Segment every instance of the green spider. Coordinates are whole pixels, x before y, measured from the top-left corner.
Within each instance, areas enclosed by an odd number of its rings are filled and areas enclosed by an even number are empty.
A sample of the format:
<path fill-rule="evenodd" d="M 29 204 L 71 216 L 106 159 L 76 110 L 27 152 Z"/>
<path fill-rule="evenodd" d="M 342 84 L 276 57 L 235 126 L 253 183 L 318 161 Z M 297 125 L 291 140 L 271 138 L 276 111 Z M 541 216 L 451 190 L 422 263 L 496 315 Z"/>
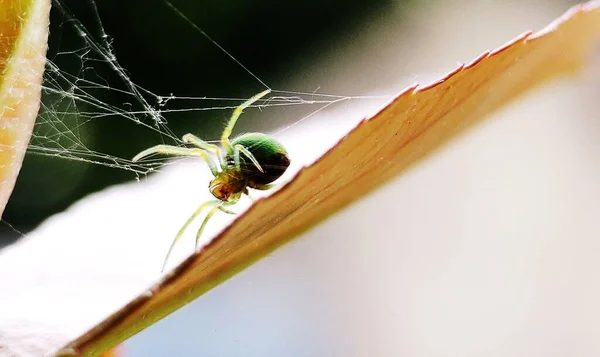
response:
<path fill-rule="evenodd" d="M 198 156 L 203 158 L 208 165 L 214 177 L 209 184 L 209 190 L 216 199 L 205 202 L 199 206 L 185 223 L 174 238 L 164 261 L 163 271 L 174 246 L 191 223 L 205 208 L 212 207 L 206 216 L 199 229 L 196 236 L 196 251 L 198 247 L 199 239 L 208 221 L 218 210 L 230 214 L 236 214 L 224 208 L 236 204 L 240 199 L 242 194 L 249 195 L 248 188 L 260 190 L 268 190 L 274 187 L 273 182 L 282 176 L 291 163 L 287 151 L 280 142 L 263 133 L 247 133 L 230 140 L 229 138 L 236 123 L 243 110 L 269 93 L 271 90 L 266 90 L 250 98 L 235 109 L 221 136 L 221 147 L 204 141 L 190 133 L 184 135 L 182 139 L 185 144 L 192 144 L 193 148 L 180 147 L 167 145 L 157 145 L 141 152 L 132 159 L 133 163 L 152 154 L 163 154 L 179 156 Z M 216 156 L 217 162 L 213 161 L 210 155 Z"/>

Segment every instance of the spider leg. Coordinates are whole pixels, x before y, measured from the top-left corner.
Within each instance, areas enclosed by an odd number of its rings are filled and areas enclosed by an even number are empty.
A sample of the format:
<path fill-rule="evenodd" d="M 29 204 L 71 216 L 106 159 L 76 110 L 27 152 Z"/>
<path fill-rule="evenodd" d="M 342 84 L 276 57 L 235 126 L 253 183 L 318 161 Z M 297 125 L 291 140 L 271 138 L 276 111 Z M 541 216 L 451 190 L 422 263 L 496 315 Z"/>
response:
<path fill-rule="evenodd" d="M 225 212 L 232 212 L 223 208 L 223 206 L 227 206 L 235 204 L 238 200 L 234 201 L 226 202 L 220 201 L 220 202 L 217 206 L 213 207 L 207 214 L 198 231 L 196 237 L 196 251 L 198 248 L 198 243 L 202 233 L 206 225 L 210 219 L 217 211 L 218 210 L 225 210 Z"/>
<path fill-rule="evenodd" d="M 186 133 L 182 138 L 183 142 L 187 144 L 192 144 L 200 148 L 210 152 L 214 152 L 217 157 L 222 168 L 226 168 L 226 164 L 221 154 L 221 151 L 218 145 L 211 144 L 205 141 L 190 133 Z"/>
<path fill-rule="evenodd" d="M 249 188 L 245 188 L 242 193 L 246 195 L 252 202 L 253 203 L 257 202 L 256 201 L 256 200 L 250 193 L 248 189 Z"/>
<path fill-rule="evenodd" d="M 224 208 L 222 207 L 224 206 L 218 206 L 221 211 L 225 213 L 234 215 L 238 213 L 231 211 Z"/>
<path fill-rule="evenodd" d="M 145 157 L 155 153 L 172 155 L 179 156 L 199 156 L 203 158 L 208 165 L 213 175 L 214 176 L 218 175 L 219 172 L 215 164 L 208 155 L 205 150 L 197 148 L 183 148 L 174 146 L 166 145 L 157 145 L 141 152 L 134 157 L 131 161 L 135 162 Z"/>
<path fill-rule="evenodd" d="M 200 205 L 188 219 L 178 232 L 173 241 L 169 249 L 165 258 L 163 266 L 161 272 L 165 269 L 167 262 L 174 247 L 176 243 L 181 237 L 187 228 L 192 222 L 205 208 L 213 205 L 217 205 L 223 201 L 217 200 L 210 200 Z"/>
<path fill-rule="evenodd" d="M 235 125 L 239 117 L 245 109 L 272 91 L 268 89 L 255 95 L 235 109 L 227 125 L 222 134 L 221 140 L 221 144 L 228 154 L 233 154 L 233 148 L 229 140 L 229 136 L 230 136 Z"/>
<path fill-rule="evenodd" d="M 253 189 L 260 190 L 269 190 L 279 185 L 277 184 L 266 184 L 264 185 L 257 185 L 252 187 Z"/>
<path fill-rule="evenodd" d="M 247 193 L 246 194 L 246 195 L 252 202 L 253 203 L 257 202 L 256 201 L 256 200 L 249 192 Z"/>
<path fill-rule="evenodd" d="M 238 170 L 240 169 L 240 154 L 244 154 L 247 158 L 251 160 L 252 162 L 262 174 L 264 171 L 261 166 L 257 160 L 254 156 L 247 148 L 240 144 L 236 144 L 238 145 L 235 145 L 233 151 L 234 161 L 235 165 Z"/>

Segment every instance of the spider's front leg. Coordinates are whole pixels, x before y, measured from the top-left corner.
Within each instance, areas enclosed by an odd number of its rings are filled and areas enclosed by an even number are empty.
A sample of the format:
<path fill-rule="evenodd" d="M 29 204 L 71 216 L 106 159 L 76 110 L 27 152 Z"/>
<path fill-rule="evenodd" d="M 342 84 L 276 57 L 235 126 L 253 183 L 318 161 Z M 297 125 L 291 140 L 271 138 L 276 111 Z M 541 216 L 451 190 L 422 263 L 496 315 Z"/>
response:
<path fill-rule="evenodd" d="M 210 206 L 217 205 L 223 201 L 217 200 L 210 200 L 200 205 L 188 219 L 180 229 L 177 234 L 173 240 L 165 258 L 163 266 L 161 271 L 164 271 L 165 268 L 171 253 L 176 243 L 181 237 L 187 228 L 193 221 L 205 208 Z"/>
<path fill-rule="evenodd" d="M 228 154 L 232 155 L 234 152 L 233 148 L 229 140 L 229 138 L 237 121 L 239 117 L 245 109 L 266 95 L 272 91 L 268 89 L 255 95 L 235 109 L 227 125 L 222 134 L 221 140 L 221 144 Z"/>
<path fill-rule="evenodd" d="M 132 162 L 135 162 L 147 156 L 158 153 L 159 154 L 164 154 L 178 156 L 199 156 L 203 158 L 209 167 L 213 175 L 214 176 L 218 176 L 219 172 L 215 164 L 208 155 L 205 150 L 201 149 L 183 148 L 174 146 L 166 145 L 157 145 L 138 153 L 133 159 L 132 157 Z"/>
<path fill-rule="evenodd" d="M 180 229 L 177 234 L 173 240 L 165 258 L 165 260 L 161 271 L 164 271 L 165 268 L 171 253 L 176 243 L 182 236 L 185 231 L 195 218 L 199 216 L 202 211 L 206 208 L 214 205 L 215 206 L 209 213 L 203 222 L 201 227 L 199 233 L 200 234 L 206 224 L 208 220 L 214 213 L 217 209 L 229 214 L 235 214 L 235 212 L 230 211 L 224 208 L 224 202 L 220 200 L 209 200 L 200 205 L 188 219 Z M 197 243 L 198 239 L 197 237 L 196 244 L 197 249 Z"/>
<path fill-rule="evenodd" d="M 187 144 L 191 144 L 196 146 L 201 149 L 203 149 L 209 152 L 213 152 L 217 157 L 222 169 L 226 169 L 226 163 L 221 153 L 219 146 L 209 143 L 205 141 L 190 133 L 186 133 L 182 138 L 183 142 Z"/>

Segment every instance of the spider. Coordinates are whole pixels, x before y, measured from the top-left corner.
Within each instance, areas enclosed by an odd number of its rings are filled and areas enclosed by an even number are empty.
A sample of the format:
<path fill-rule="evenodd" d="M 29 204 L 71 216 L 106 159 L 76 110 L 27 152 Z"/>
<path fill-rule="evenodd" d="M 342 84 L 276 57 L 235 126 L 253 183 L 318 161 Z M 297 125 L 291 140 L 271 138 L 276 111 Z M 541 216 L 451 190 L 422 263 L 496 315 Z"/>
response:
<path fill-rule="evenodd" d="M 282 144 L 270 136 L 262 133 L 247 133 L 230 140 L 229 138 L 239 117 L 245 109 L 269 93 L 269 89 L 255 95 L 235 109 L 221 136 L 221 147 L 207 142 L 190 133 L 184 135 L 182 139 L 185 144 L 192 144 L 192 148 L 167 145 L 157 145 L 142 151 L 133 158 L 133 163 L 151 154 L 163 154 L 179 156 L 199 156 L 206 162 L 214 178 L 210 182 L 208 186 L 211 193 L 216 199 L 206 201 L 197 208 L 177 233 L 167 253 L 162 270 L 164 270 L 172 250 L 176 243 L 187 228 L 204 209 L 211 207 L 203 221 L 196 235 L 196 251 L 198 247 L 199 239 L 208 221 L 219 210 L 228 214 L 236 214 L 225 208 L 236 204 L 244 194 L 251 198 L 248 189 L 268 190 L 276 186 L 271 183 L 281 177 L 290 165 L 290 161 L 287 151 Z"/>

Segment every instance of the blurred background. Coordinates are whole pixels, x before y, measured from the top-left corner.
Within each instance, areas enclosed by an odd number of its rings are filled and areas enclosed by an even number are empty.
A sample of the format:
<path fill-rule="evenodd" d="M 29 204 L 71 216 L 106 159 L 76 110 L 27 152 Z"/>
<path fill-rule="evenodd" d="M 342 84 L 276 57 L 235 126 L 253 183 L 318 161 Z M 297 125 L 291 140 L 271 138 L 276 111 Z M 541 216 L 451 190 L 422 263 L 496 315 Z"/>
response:
<path fill-rule="evenodd" d="M 596 306 L 600 293 L 596 218 L 600 212 L 599 140 L 599 65 L 596 61 L 579 79 L 560 79 L 522 98 L 403 176 L 187 306 L 124 343 L 124 356 L 545 356 L 594 356 L 600 352 L 600 309 Z M 561 0 L 509 1 L 370 1 L 234 2 L 173 0 L 175 6 L 259 78 L 275 89 L 348 95 L 392 95 L 413 82 L 425 83 L 530 29 L 539 30 L 577 2 Z M 155 94 L 167 96 L 246 98 L 263 89 L 261 84 L 161 1 L 65 0 L 53 9 L 49 58 L 71 82 L 47 73 L 49 88 L 61 87 L 62 92 L 46 91 L 34 142 L 43 152 L 52 147 L 65 148 L 126 158 L 166 138 L 118 114 L 146 110 L 140 98 L 159 109 Z M 140 177 L 140 173 L 91 163 L 32 154 L 28 154 L 3 219 L 24 234 L 88 194 Z M 151 202 L 174 211 L 157 217 L 160 228 L 146 227 L 143 218 L 155 223 L 141 207 L 129 212 L 137 227 L 104 214 L 115 201 L 95 206 L 95 224 L 111 224 L 124 237 L 139 235 L 139 244 L 153 244 L 153 228 L 165 243 L 190 207 L 197 205 L 196 193 L 204 190 L 206 179 L 182 163 L 156 180 L 138 196 L 119 193 L 120 204 Z M 321 134 L 335 136 L 376 107 L 368 100 L 335 106 L 303 123 L 302 129 L 283 133 L 293 152 L 301 157 Z M 217 139 L 230 110 L 188 110 L 165 114 L 167 126 L 177 138 L 188 132 L 201 133 L 204 139 Z M 273 131 L 291 124 L 319 107 L 306 105 L 249 111 L 239 123 L 238 131 Z M 121 67 L 134 83 L 145 89 L 137 98 L 102 54 L 92 51 L 71 20 L 80 20 L 87 33 L 101 43 L 105 32 Z M 96 83 L 85 94 L 111 106 L 109 111 L 95 103 L 73 103 L 63 92 L 85 88 L 88 82 Z M 168 109 L 214 107 L 215 101 L 169 101 Z M 4 245 L 22 236 L 5 227 Z M 188 207 L 178 207 L 187 191 L 194 198 Z M 64 215 L 70 226 L 84 227 L 84 223 Z M 129 257 L 133 266 L 144 266 L 143 257 Z M 136 119 L 152 124 L 151 115 L 141 113 Z M 154 261 L 164 253 L 164 244 L 155 249 Z M 180 186 L 179 191 L 161 191 L 161 186 Z M 38 233 L 50 232 L 57 218 Z M 99 83 L 124 92 L 103 90 Z"/>

